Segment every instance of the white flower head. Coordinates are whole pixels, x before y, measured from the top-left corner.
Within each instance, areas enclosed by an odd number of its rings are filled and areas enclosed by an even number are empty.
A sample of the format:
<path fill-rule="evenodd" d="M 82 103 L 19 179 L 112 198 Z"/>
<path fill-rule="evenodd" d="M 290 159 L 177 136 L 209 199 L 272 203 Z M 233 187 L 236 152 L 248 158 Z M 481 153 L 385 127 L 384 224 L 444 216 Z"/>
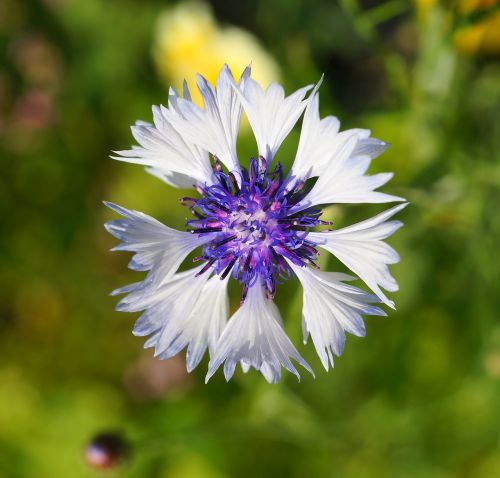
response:
<path fill-rule="evenodd" d="M 300 377 L 294 362 L 313 373 L 285 333 L 279 311 L 273 301 L 278 281 L 296 275 L 304 288 L 302 325 L 305 342 L 310 335 L 324 368 L 333 367 L 333 356 L 342 354 L 347 332 L 359 336 L 365 335 L 363 315 L 386 315 L 377 304 L 395 305 L 381 289 L 394 293 L 398 287 L 387 266 L 400 261 L 397 253 L 384 241 L 402 225 L 399 221 L 387 220 L 407 205 L 401 204 L 365 221 L 341 229 L 317 230 L 319 226 L 332 225 L 320 220 L 322 205 L 330 203 L 385 203 L 405 200 L 376 190 L 393 176 L 389 173 L 366 175 L 370 163 L 389 146 L 361 129 L 341 131 L 338 119 L 331 116 L 320 119 L 318 87 L 307 86 L 286 97 L 281 85 L 273 83 L 265 90 L 251 77 L 247 67 L 237 82 L 228 67 L 224 65 L 214 86 L 199 75 L 197 84 L 204 101 L 203 109 L 194 104 L 186 86 L 182 97 L 171 89 L 167 106 L 153 107 L 153 124 L 139 122 L 131 129 L 139 145 L 118 153 L 117 159 L 146 166 L 146 170 L 175 187 L 194 186 L 200 196 L 181 198 L 194 217 L 186 222 L 187 232 L 173 230 L 145 214 L 105 203 L 124 217 L 106 224 L 107 230 L 122 241 L 115 249 L 135 252 L 129 268 L 149 272 L 143 281 L 115 290 L 115 294 L 126 294 L 116 309 L 130 312 L 143 311 L 134 328 L 134 335 L 149 336 L 144 347 L 154 347 L 157 358 L 168 358 L 186 348 L 188 371 L 197 366 L 208 348 L 210 359 L 207 381 L 223 364 L 225 378 L 229 381 L 239 363 L 245 372 L 254 367 L 272 384 L 280 380 L 282 367 Z M 298 151 L 289 174 L 285 175 L 280 164 L 273 164 L 276 152 L 302 114 L 303 119 Z M 241 165 L 236 152 L 237 136 L 243 111 L 247 116 L 256 138 L 258 156 Z M 345 274 L 319 271 L 316 262 L 319 247 L 333 254 L 372 290 L 373 294 L 345 283 L 356 278 Z M 230 277 L 242 284 L 241 306 L 228 321 L 227 285 Z M 196 248 L 201 248 L 198 267 L 178 273 L 181 264 Z"/>

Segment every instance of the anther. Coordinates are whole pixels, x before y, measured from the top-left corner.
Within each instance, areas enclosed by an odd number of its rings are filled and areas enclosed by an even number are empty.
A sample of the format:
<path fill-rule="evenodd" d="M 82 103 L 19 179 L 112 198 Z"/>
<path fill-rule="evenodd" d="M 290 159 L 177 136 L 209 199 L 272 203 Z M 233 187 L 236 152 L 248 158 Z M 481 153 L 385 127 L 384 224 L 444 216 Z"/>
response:
<path fill-rule="evenodd" d="M 232 258 L 232 259 L 220 277 L 221 280 L 225 279 L 232 269 L 238 258 L 237 256 L 236 256 Z"/>
<path fill-rule="evenodd" d="M 196 277 L 200 276 L 201 275 L 209 269 L 214 263 L 216 259 L 214 258 L 212 259 L 210 259 L 206 264 L 195 276 Z"/>
<path fill-rule="evenodd" d="M 237 238 L 237 235 L 232 235 L 220 241 L 214 243 L 214 246 L 217 247 L 221 246 L 230 242 Z"/>
<path fill-rule="evenodd" d="M 187 197 L 181 197 L 183 198 L 179 198 L 179 202 L 184 206 L 188 207 L 192 207 L 197 201 L 195 198 Z"/>
<path fill-rule="evenodd" d="M 253 254 L 253 248 L 252 248 L 248 251 L 247 255 L 243 268 L 243 270 L 248 271 L 250 270 L 250 264 Z"/>
<path fill-rule="evenodd" d="M 240 188 L 237 181 L 235 176 L 233 172 L 230 172 L 229 175 L 229 179 L 235 191 L 235 195 L 239 195 L 240 193 Z"/>
<path fill-rule="evenodd" d="M 190 233 L 195 234 L 199 234 L 216 232 L 220 232 L 222 231 L 222 227 L 204 227 L 206 228 L 192 229 L 188 230 Z"/>
<path fill-rule="evenodd" d="M 213 168 L 214 172 L 218 172 L 222 171 L 222 164 L 218 157 L 216 156 L 214 156 L 214 163 Z"/>

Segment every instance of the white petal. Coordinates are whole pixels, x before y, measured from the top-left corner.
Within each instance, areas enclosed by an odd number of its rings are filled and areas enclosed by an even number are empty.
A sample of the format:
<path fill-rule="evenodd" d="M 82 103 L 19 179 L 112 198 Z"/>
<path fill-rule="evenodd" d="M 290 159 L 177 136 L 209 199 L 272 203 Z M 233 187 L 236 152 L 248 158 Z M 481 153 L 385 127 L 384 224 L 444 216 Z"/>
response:
<path fill-rule="evenodd" d="M 318 94 L 314 93 L 309 99 L 307 107 L 305 111 L 297 153 L 291 170 L 290 175 L 300 179 L 316 176 L 320 175 L 322 170 L 335 154 L 336 151 L 342 143 L 339 139 L 339 131 L 340 123 L 338 119 L 332 116 L 327 117 L 321 120 L 319 113 L 319 101 Z"/>
<path fill-rule="evenodd" d="M 242 110 L 240 101 L 234 89 L 235 84 L 233 76 L 228 66 L 224 65 L 218 77 L 215 88 L 202 76 L 198 74 L 197 81 L 198 87 L 203 97 L 205 109 L 201 109 L 189 100 L 170 96 L 172 107 L 168 115 L 168 119 L 183 136 L 193 143 L 217 156 L 230 171 L 240 171 L 236 149 L 236 145 Z M 247 68 L 243 73 L 240 80 L 240 84 L 243 88 L 251 71 Z"/>
<path fill-rule="evenodd" d="M 388 144 L 375 138 L 370 137 L 371 131 L 362 129 L 352 129 L 339 133 L 340 123 L 336 117 L 330 116 L 321 119 L 319 112 L 319 97 L 315 90 L 310 97 L 305 111 L 297 153 L 289 176 L 301 179 L 322 175 L 326 169 L 334 168 L 336 163 L 341 163 L 347 159 L 342 155 L 348 151 L 341 149 L 350 137 L 356 137 L 358 141 L 352 151 L 352 156 L 367 156 L 372 159 L 387 149 Z"/>
<path fill-rule="evenodd" d="M 195 182 L 213 184 L 213 173 L 207 152 L 188 140 L 174 128 L 168 119 L 176 108 L 172 107 L 172 111 L 162 106 L 153 106 L 154 125 L 138 121 L 131 129 L 134 137 L 140 146 L 134 146 L 129 150 L 115 152 L 120 156 L 112 156 L 112 158 L 127 162 L 148 166 L 147 171 L 164 180 L 168 177 L 167 183 L 176 187 L 192 186 Z M 171 91 L 170 96 L 176 96 L 175 92 Z"/>
<path fill-rule="evenodd" d="M 192 311 L 184 330 L 184 334 L 189 344 L 186 359 L 188 372 L 192 370 L 199 364 L 208 346 L 210 356 L 214 355 L 215 347 L 218 340 L 226 323 L 228 316 L 229 303 L 227 291 L 227 287 L 229 276 L 222 280 L 217 276 L 213 276 L 205 285 Z"/>
<path fill-rule="evenodd" d="M 289 264 L 301 282 L 303 289 L 303 333 L 305 342 L 310 334 L 318 354 L 324 367 L 327 371 L 330 363 L 334 367 L 333 355 L 339 356 L 343 351 L 345 343 L 345 331 L 357 336 L 365 336 L 365 329 L 362 314 L 373 315 L 385 315 L 384 311 L 377 307 L 370 305 L 370 302 L 378 302 L 377 297 L 341 281 L 354 279 L 348 275 L 313 270 L 306 267 L 299 267 L 288 260 Z"/>
<path fill-rule="evenodd" d="M 159 287 L 153 289 L 141 283 L 132 284 L 116 290 L 112 294 L 129 293 L 117 305 L 116 310 L 130 312 L 145 311 L 135 324 L 133 334 L 139 336 L 151 335 L 144 345 L 145 348 L 154 347 L 156 356 L 162 359 L 171 357 L 187 347 L 186 365 L 189 373 L 197 366 L 208 347 L 211 354 L 227 320 L 228 312 L 227 278 L 221 281 L 217 275 L 209 279 L 209 272 L 197 276 L 203 268 L 204 264 L 193 269 L 173 275 Z"/>
<path fill-rule="evenodd" d="M 392 178 L 392 173 L 382 173 L 369 176 L 365 174 L 371 162 L 370 154 L 357 155 L 356 149 L 363 150 L 367 144 L 358 135 L 357 130 L 348 130 L 338 135 L 340 141 L 333 157 L 321 171 L 321 174 L 310 192 L 292 211 L 297 212 L 308 207 L 320 204 L 339 203 L 382 203 L 398 201 L 404 201 L 403 198 L 375 191 L 375 189 L 383 185 Z"/>
<path fill-rule="evenodd" d="M 257 284 L 249 289 L 248 294 L 243 304 L 229 321 L 216 345 L 215 353 L 210 360 L 209 369 L 206 379 L 207 382 L 220 366 L 224 363 L 224 374 L 227 381 L 231 378 L 238 362 L 241 362 L 243 370 L 247 370 L 250 366 L 261 372 L 269 383 L 276 383 L 280 380 L 282 366 L 300 378 L 299 374 L 290 359 L 292 358 L 309 371 L 313 373 L 309 366 L 299 354 L 280 325 L 281 321 L 279 311 L 273 301 L 266 298 L 262 286 Z"/>
<path fill-rule="evenodd" d="M 196 180 L 191 176 L 165 169 L 152 167 L 146 167 L 145 171 L 161 180 L 167 184 L 174 187 L 181 188 L 192 188 L 196 185 Z M 210 181 L 205 181 L 206 184 Z"/>
<path fill-rule="evenodd" d="M 377 295 L 387 305 L 394 308 L 394 302 L 388 299 L 382 291 L 381 287 L 388 291 L 398 291 L 398 285 L 390 273 L 387 265 L 399 262 L 399 257 L 395 250 L 383 241 L 403 225 L 398 221 L 384 222 L 389 218 L 407 206 L 405 203 L 394 207 L 372 218 L 345 228 L 332 231 L 316 233 L 309 233 L 308 237 L 320 246 L 333 254 L 364 281 Z"/>
<path fill-rule="evenodd" d="M 355 156 L 367 156 L 373 159 L 377 157 L 385 151 L 391 145 L 379 139 L 370 137 L 365 138 L 360 138 L 357 144 L 353 154 Z"/>
<path fill-rule="evenodd" d="M 118 303 L 117 310 L 125 312 L 135 312 L 145 310 L 149 315 L 145 314 L 137 321 L 134 330 L 134 335 L 148 335 L 160 327 L 153 323 L 163 325 L 163 319 L 156 312 L 162 308 L 168 311 L 167 316 L 185 315 L 184 320 L 187 320 L 197 300 L 200 293 L 208 279 L 209 273 L 198 275 L 204 266 L 203 264 L 195 268 L 173 274 L 159 287 L 155 289 L 147 288 L 138 288 L 133 290 Z"/>
<path fill-rule="evenodd" d="M 243 88 L 235 88 L 240 97 L 257 142 L 259 154 L 271 162 L 281 144 L 293 127 L 304 110 L 307 103 L 303 96 L 312 88 L 312 84 L 298 90 L 286 98 L 282 86 L 274 82 L 264 91 L 257 82 L 250 78 L 245 83 Z"/>
<path fill-rule="evenodd" d="M 199 300 L 206 302 L 206 297 L 200 299 L 207 284 L 208 272 L 197 277 L 204 265 L 195 268 L 184 272 L 175 274 L 158 289 L 144 293 L 140 291 L 133 292 L 120 302 L 118 309 L 125 311 L 132 311 L 145 310 L 136 323 L 133 331 L 134 335 L 141 336 L 152 335 L 145 344 L 145 348 L 155 347 L 155 356 L 164 359 L 171 357 L 198 340 L 196 328 L 189 321 L 194 320 L 193 313 Z M 200 360 L 207 345 L 201 350 Z M 202 327 L 207 325 L 201 323 Z"/>
<path fill-rule="evenodd" d="M 105 201 L 107 206 L 125 217 L 125 219 L 120 219 L 107 222 L 105 226 L 110 233 L 122 241 L 119 245 L 112 249 L 136 252 L 129 264 L 130 268 L 134 270 L 151 270 L 141 287 L 157 287 L 163 281 L 175 273 L 182 262 L 191 251 L 212 239 L 211 234 L 199 236 L 167 227 L 155 219 L 145 214 L 118 206 Z"/>

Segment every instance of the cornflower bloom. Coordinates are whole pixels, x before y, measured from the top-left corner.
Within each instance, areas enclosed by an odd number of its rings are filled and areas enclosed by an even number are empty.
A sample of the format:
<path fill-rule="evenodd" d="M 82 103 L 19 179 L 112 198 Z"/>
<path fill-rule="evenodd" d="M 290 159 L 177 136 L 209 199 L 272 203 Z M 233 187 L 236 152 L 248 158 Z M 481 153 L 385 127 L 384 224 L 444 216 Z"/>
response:
<path fill-rule="evenodd" d="M 124 218 L 106 223 L 107 230 L 122 242 L 113 249 L 135 252 L 128 266 L 136 271 L 149 271 L 144 280 L 116 290 L 111 294 L 128 294 L 117 304 L 117 310 L 129 312 L 143 311 L 133 330 L 134 335 L 149 336 L 144 347 L 154 347 L 157 358 L 166 359 L 187 348 L 186 359 L 188 372 L 197 366 L 208 348 L 210 356 L 207 381 L 222 364 L 226 381 L 231 378 L 238 362 L 246 373 L 253 366 L 271 383 L 279 382 L 282 367 L 300 377 L 293 361 L 313 373 L 285 333 L 279 311 L 273 301 L 278 284 L 295 275 L 303 286 L 302 328 L 305 343 L 310 335 L 320 359 L 326 370 L 343 351 L 346 332 L 364 337 L 365 329 L 362 315 L 386 315 L 376 304 L 383 303 L 394 309 L 394 304 L 382 290 L 396 291 L 398 287 L 387 266 L 400 260 L 397 253 L 383 241 L 402 225 L 399 221 L 387 220 L 407 205 L 401 204 L 365 221 L 344 228 L 313 231 L 319 226 L 332 226 L 321 220 L 321 205 L 332 203 L 385 203 L 404 200 L 375 190 L 393 177 L 391 173 L 365 174 L 372 160 L 387 148 L 387 143 L 371 137 L 369 130 L 353 129 L 340 132 L 338 119 L 331 116 L 321 119 L 319 113 L 318 86 L 307 86 L 286 97 L 281 86 L 273 82 L 265 91 L 250 77 L 250 68 L 246 68 L 237 83 L 228 67 L 224 65 L 214 87 L 198 74 L 197 84 L 204 101 L 203 110 L 192 103 L 186 84 L 182 98 L 171 88 L 167 106 L 153 106 L 154 125 L 138 121 L 131 131 L 139 145 L 118 153 L 117 159 L 146 166 L 146 170 L 173 187 L 194 186 L 199 195 L 180 199 L 193 215 L 186 223 L 187 232 L 175 230 L 142 213 L 105 203 Z M 303 113 L 302 130 L 293 166 L 287 175 L 274 159 L 278 148 Z M 245 167 L 240 164 L 236 150 L 237 136 L 243 109 L 256 137 L 258 153 Z M 333 254 L 372 290 L 372 294 L 346 283 L 356 278 L 347 274 L 321 271 L 316 263 L 320 248 Z M 228 321 L 227 285 L 231 277 L 242 285 L 241 306 Z M 202 252 L 193 260 L 200 265 L 179 273 L 180 264 L 198 247 Z"/>

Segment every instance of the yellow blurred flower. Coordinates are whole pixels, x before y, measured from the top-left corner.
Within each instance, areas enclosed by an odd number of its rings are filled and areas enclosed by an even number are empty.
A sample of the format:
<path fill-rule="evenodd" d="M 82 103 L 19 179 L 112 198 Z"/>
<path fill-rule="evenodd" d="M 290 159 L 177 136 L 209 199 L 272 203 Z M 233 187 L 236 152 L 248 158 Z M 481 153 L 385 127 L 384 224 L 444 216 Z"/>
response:
<path fill-rule="evenodd" d="M 478 53 L 493 54 L 500 53 L 500 12 L 498 12 L 468 27 L 460 28 L 454 35 L 454 42 L 456 47 L 461 53 L 468 54 L 474 54 Z"/>
<path fill-rule="evenodd" d="M 153 48 L 153 57 L 160 76 L 168 83 L 179 89 L 186 78 L 194 102 L 201 105 L 201 96 L 195 86 L 195 75 L 199 72 L 213 84 L 224 62 L 228 64 L 235 76 L 239 76 L 248 64 L 252 62 L 252 77 L 261 84 L 266 86 L 273 81 L 279 80 L 279 70 L 275 61 L 264 49 L 253 35 L 239 28 L 233 27 L 221 28 L 216 22 L 209 7 L 204 2 L 189 2 L 180 4 L 164 12 L 158 19 L 155 42 Z"/>
<path fill-rule="evenodd" d="M 438 0 L 414 0 L 415 5 L 416 7 L 418 20 L 421 22 L 425 22 L 427 19 L 428 14 L 431 9 L 438 3 Z"/>
<path fill-rule="evenodd" d="M 459 3 L 459 8 L 461 12 L 467 14 L 478 10 L 485 9 L 492 7 L 500 2 L 497 0 L 461 0 Z"/>
<path fill-rule="evenodd" d="M 452 19 L 454 15 L 465 18 L 484 13 L 480 18 L 467 25 L 459 27 L 453 34 L 453 42 L 455 47 L 460 53 L 469 55 L 480 54 L 500 54 L 500 0 L 460 0 L 454 4 L 457 8 L 454 11 L 450 8 L 446 8 L 446 2 L 435 0 L 414 0 L 418 20 L 422 25 L 426 23 L 433 9 L 440 9 L 449 16 L 449 25 L 451 29 L 453 23 Z M 494 9 L 495 5 L 499 7 L 498 9 Z"/>
<path fill-rule="evenodd" d="M 491 12 L 472 24 L 459 28 L 455 33 L 453 38 L 455 46 L 461 53 L 470 55 L 479 53 L 488 54 L 496 54 L 500 53 L 500 10 L 496 10 Z M 499 0 L 462 0 L 460 3 L 460 10 L 462 14 L 469 15 L 489 9 L 500 4 Z"/>
<path fill-rule="evenodd" d="M 489 376 L 496 379 L 500 379 L 500 353 L 496 352 L 492 352 L 485 357 L 484 362 L 484 366 Z"/>

